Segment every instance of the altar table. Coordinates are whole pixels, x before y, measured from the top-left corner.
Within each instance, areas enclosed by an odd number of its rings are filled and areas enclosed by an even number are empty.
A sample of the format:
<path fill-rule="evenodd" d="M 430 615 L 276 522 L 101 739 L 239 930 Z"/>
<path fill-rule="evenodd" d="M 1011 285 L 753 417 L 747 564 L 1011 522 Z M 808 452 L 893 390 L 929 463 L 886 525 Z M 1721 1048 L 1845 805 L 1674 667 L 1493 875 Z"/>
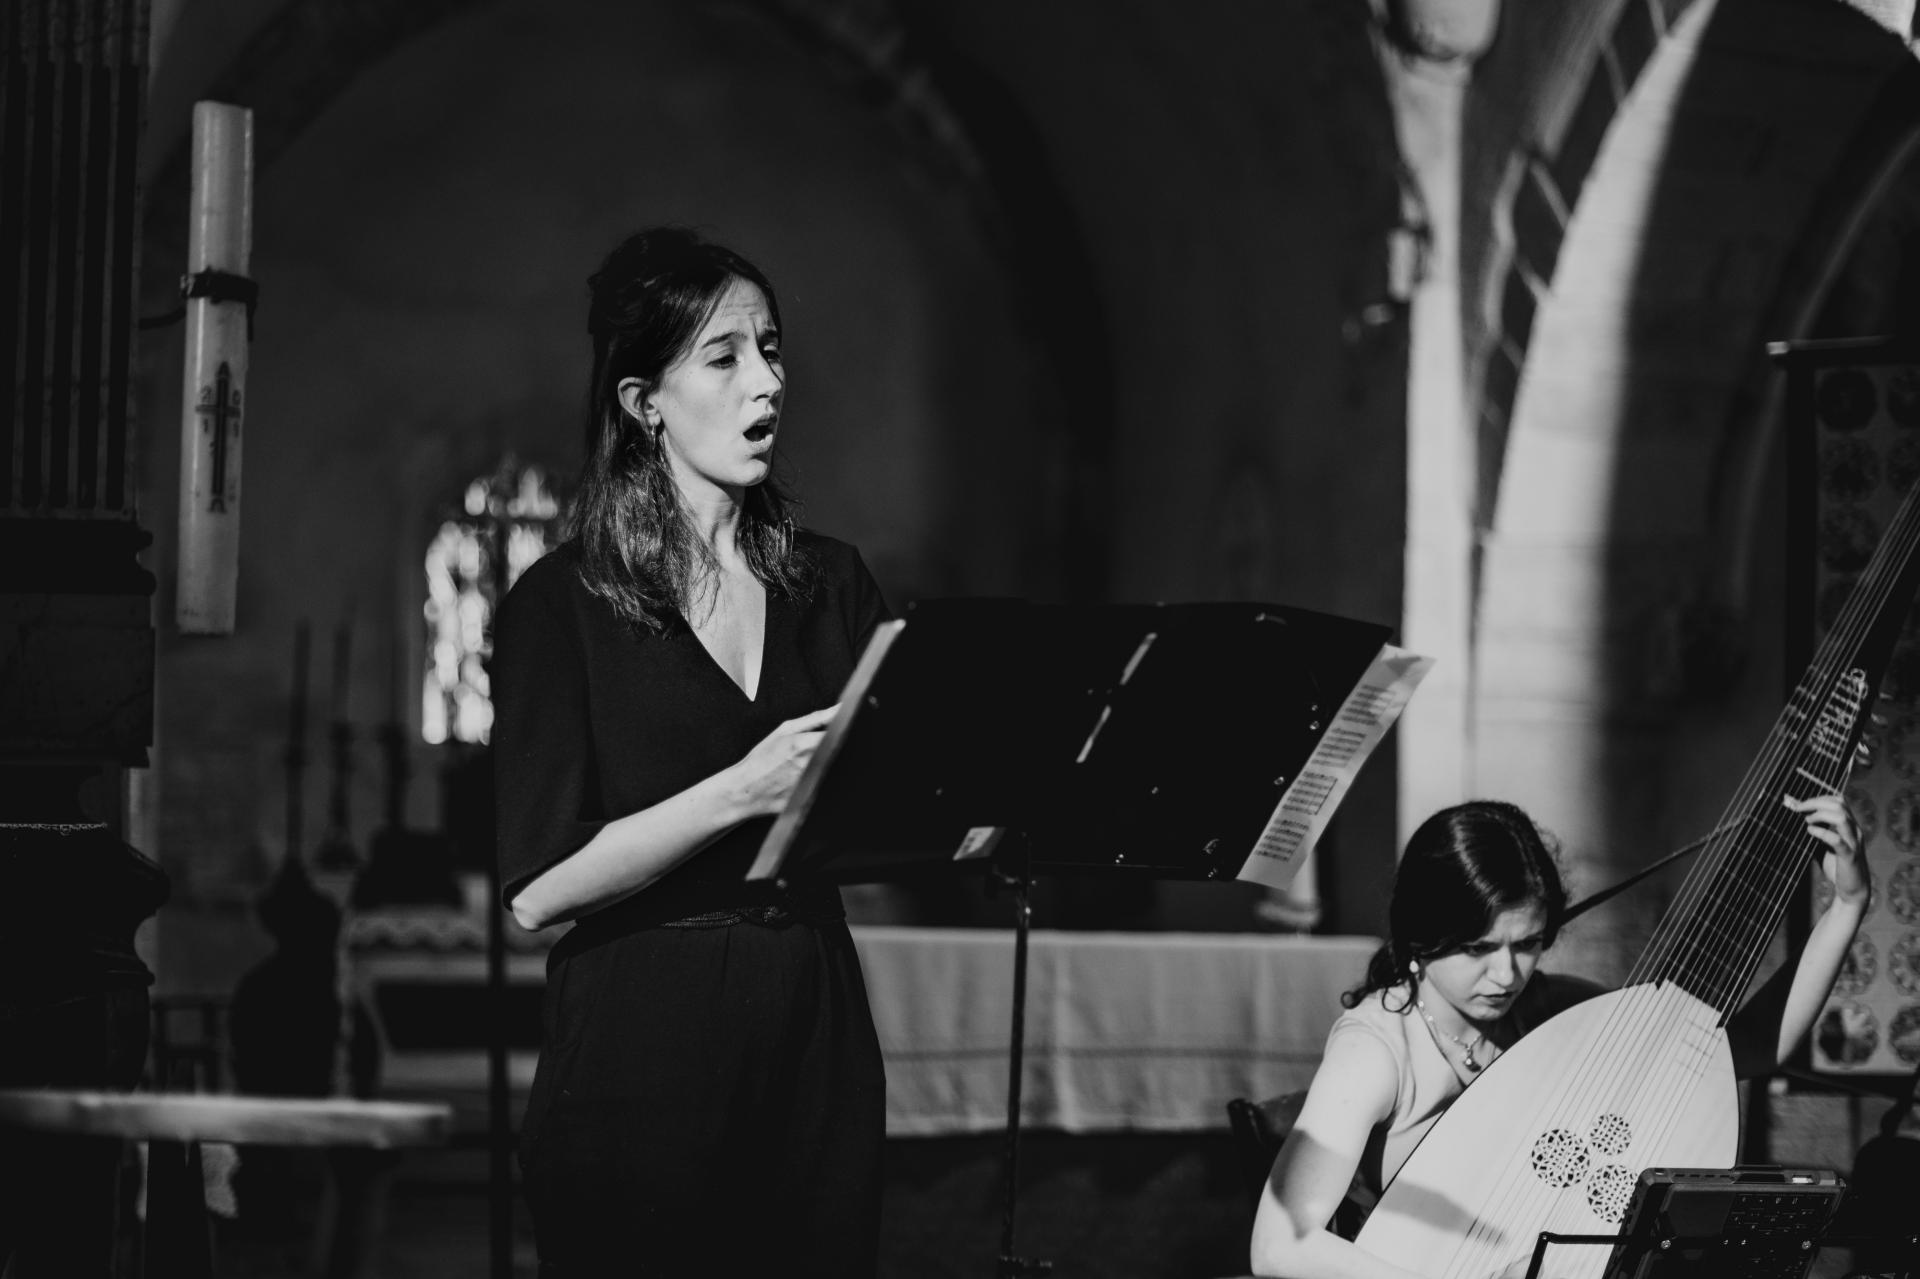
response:
<path fill-rule="evenodd" d="M 1263 1098 L 1305 1087 L 1315 1070 L 1343 991 L 1359 983 L 1378 942 L 1370 938 L 1213 933 L 1076 932 L 1036 930 L 1030 935 L 1021 1125 L 1069 1132 L 1164 1131 L 1224 1128 L 1226 1101 L 1238 1096 Z M 1014 946 L 1012 930 L 854 927 L 886 1066 L 888 1086 L 887 1131 L 892 1137 L 979 1132 L 1005 1126 Z"/>

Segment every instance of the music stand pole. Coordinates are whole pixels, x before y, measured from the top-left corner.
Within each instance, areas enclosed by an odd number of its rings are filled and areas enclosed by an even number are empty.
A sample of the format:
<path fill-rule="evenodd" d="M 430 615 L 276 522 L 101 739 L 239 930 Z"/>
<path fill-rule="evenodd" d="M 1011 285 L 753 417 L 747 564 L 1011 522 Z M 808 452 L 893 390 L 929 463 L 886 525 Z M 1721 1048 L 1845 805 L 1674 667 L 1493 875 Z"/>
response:
<path fill-rule="evenodd" d="M 1051 1261 L 1019 1257 L 1015 1245 L 1015 1226 L 1017 1213 L 1022 1090 L 1024 1067 L 1024 1033 L 1029 939 L 1031 920 L 1031 869 L 1025 838 L 1010 839 L 1012 869 L 996 859 L 993 873 L 997 882 L 1013 890 L 1015 909 L 1015 939 L 1006 1132 L 1004 1150 L 1005 1202 L 998 1270 L 999 1279 L 1022 1279 L 1051 1272 Z"/>

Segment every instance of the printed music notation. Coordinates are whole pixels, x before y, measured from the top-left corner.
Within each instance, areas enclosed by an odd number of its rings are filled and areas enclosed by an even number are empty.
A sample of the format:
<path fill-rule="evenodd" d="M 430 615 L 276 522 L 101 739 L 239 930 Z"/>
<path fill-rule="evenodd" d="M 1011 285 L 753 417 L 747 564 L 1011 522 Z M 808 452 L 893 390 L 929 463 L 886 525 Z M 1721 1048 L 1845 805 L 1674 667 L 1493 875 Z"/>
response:
<path fill-rule="evenodd" d="M 1432 665 L 1434 660 L 1386 644 L 1331 720 L 1301 772 L 1289 782 L 1269 822 L 1236 878 L 1282 890 L 1292 880 L 1308 850 L 1317 842 L 1359 770 L 1389 730 Z"/>

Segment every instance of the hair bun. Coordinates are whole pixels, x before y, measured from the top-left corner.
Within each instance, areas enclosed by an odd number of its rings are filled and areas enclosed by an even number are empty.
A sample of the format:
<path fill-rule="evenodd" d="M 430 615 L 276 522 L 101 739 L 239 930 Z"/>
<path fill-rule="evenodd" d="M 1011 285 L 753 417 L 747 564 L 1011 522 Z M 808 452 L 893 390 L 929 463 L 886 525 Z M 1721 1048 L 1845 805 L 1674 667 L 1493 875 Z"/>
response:
<path fill-rule="evenodd" d="M 665 278 L 701 264 L 709 244 L 693 229 L 673 224 L 636 232 L 620 242 L 588 279 L 589 301 L 587 331 L 598 338 L 622 327 L 635 303 L 653 291 Z"/>

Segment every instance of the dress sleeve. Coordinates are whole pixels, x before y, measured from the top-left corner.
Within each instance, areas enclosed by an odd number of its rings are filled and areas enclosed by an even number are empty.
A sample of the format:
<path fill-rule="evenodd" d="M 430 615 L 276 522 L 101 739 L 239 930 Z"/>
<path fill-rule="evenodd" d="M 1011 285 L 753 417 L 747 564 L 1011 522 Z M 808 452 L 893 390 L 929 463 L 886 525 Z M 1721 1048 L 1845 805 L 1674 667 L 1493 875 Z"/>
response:
<path fill-rule="evenodd" d="M 506 598 L 497 614 L 490 679 L 494 718 L 491 734 L 502 901 L 506 905 L 532 879 L 588 842 L 606 822 L 599 812 L 590 726 L 587 710 L 588 682 L 581 637 L 566 610 L 547 588 L 552 581 L 531 568 Z"/>

